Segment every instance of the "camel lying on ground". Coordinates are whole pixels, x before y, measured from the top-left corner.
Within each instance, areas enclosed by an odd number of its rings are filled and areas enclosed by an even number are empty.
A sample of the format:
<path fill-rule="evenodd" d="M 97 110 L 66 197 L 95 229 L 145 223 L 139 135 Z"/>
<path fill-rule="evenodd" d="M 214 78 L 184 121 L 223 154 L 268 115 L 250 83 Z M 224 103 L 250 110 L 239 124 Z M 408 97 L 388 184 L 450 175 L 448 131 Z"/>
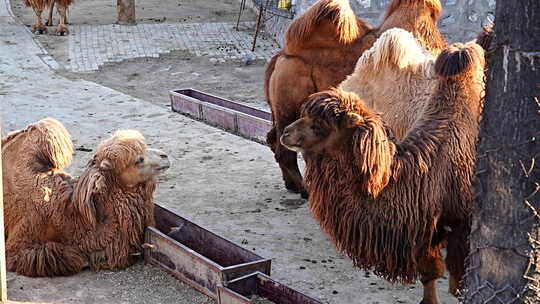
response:
<path fill-rule="evenodd" d="M 53 12 L 55 4 L 57 4 L 57 11 L 60 16 L 59 26 L 55 29 L 55 33 L 59 35 L 67 35 L 69 32 L 67 25 L 68 24 L 67 17 L 67 12 L 68 8 L 73 2 L 73 0 L 24 0 L 25 7 L 31 7 L 34 11 L 36 18 L 35 24 L 32 27 L 32 32 L 36 34 L 42 34 L 47 33 L 47 29 L 46 25 L 51 26 L 53 25 Z M 42 14 L 45 9 L 48 9 L 49 15 L 47 22 L 44 25 L 42 18 Z"/>
<path fill-rule="evenodd" d="M 336 86 L 352 73 L 358 59 L 365 50 L 369 49 L 378 37 L 389 28 L 398 27 L 408 30 L 431 52 L 436 55 L 446 46 L 446 41 L 436 27 L 442 8 L 440 0 L 393 0 L 386 12 L 383 23 L 377 28 L 373 28 L 357 18 L 346 0 L 319 0 L 301 16 L 292 22 L 285 35 L 285 47 L 270 60 L 265 73 L 265 94 L 272 111 L 273 127 L 267 136 L 267 142 L 273 151 L 281 169 L 286 188 L 294 192 L 299 192 L 306 198 L 306 194 L 297 162 L 297 153 L 284 148 L 278 140 L 286 126 L 298 119 L 301 105 L 310 94 Z"/>
<path fill-rule="evenodd" d="M 483 82 L 485 61 L 483 49 L 473 41 L 464 45 L 454 44 L 440 54 L 436 61 L 429 60 L 421 67 L 433 70 L 438 79 L 424 107 L 417 112 L 417 119 L 402 140 L 396 140 L 383 118 L 368 107 L 356 94 L 336 89 L 313 94 L 303 106 L 301 118 L 285 129 L 280 141 L 288 148 L 303 153 L 306 164 L 305 181 L 310 199 L 310 207 L 316 219 L 338 248 L 352 259 L 355 266 L 368 270 L 392 282 L 412 283 L 419 277 L 424 287 L 424 296 L 421 303 L 432 304 L 438 303 L 435 285 L 444 272 L 440 248 L 447 242 L 446 265 L 450 274 L 450 292 L 456 295 L 465 267 L 465 259 L 468 253 L 468 241 L 475 160 L 475 148 L 482 106 Z"/>
<path fill-rule="evenodd" d="M 71 163 L 73 148 L 69 133 L 60 122 L 52 119 L 44 119 L 21 130 L 10 134 L 2 140 L 3 184 L 5 196 L 4 201 L 7 269 L 27 276 L 53 276 L 75 274 L 87 266 L 94 270 L 107 269 L 115 270 L 129 266 L 134 260 L 134 254 L 140 253 L 145 226 L 154 225 L 153 204 L 153 194 L 156 187 L 158 175 L 169 167 L 168 157 L 162 151 L 147 149 L 142 134 L 132 130 L 119 131 L 99 145 L 94 156 L 81 176 L 75 179 L 63 171 Z"/>

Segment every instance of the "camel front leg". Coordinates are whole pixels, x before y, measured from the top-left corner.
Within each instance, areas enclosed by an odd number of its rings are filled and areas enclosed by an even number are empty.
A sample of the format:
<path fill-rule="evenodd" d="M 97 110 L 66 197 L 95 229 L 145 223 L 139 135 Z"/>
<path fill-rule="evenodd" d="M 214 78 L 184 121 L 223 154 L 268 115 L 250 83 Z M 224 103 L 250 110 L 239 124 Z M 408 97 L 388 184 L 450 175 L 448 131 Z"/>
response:
<path fill-rule="evenodd" d="M 56 34 L 61 36 L 69 34 L 69 32 L 68 28 L 66 24 L 67 18 L 67 6 L 64 5 L 60 3 L 58 3 L 57 8 L 58 13 L 60 16 L 60 22 L 56 30 L 55 31 Z"/>
<path fill-rule="evenodd" d="M 49 11 L 48 20 L 46 22 L 46 26 L 53 26 L 53 14 L 54 10 L 55 0 L 49 0 L 48 7 L 49 7 Z"/>
<path fill-rule="evenodd" d="M 65 12 L 64 19 L 63 21 L 65 25 L 68 25 L 69 23 L 68 21 L 69 7 L 67 7 Z"/>
<path fill-rule="evenodd" d="M 467 220 L 459 225 L 452 227 L 452 230 L 448 237 L 447 255 L 445 260 L 448 271 L 450 275 L 449 284 L 449 293 L 457 297 L 459 293 L 461 282 L 465 274 L 466 264 L 466 258 L 469 253 L 469 244 L 468 237 L 470 233 L 470 226 Z"/>
<path fill-rule="evenodd" d="M 308 198 L 308 194 L 304 186 L 303 179 L 299 169 L 298 164 L 297 152 L 289 150 L 281 144 L 278 139 L 278 141 L 275 145 L 275 159 L 278 163 L 282 172 L 283 179 L 285 184 L 285 187 L 292 192 L 296 193 L 300 193 L 302 198 Z M 276 135 L 281 136 L 281 132 L 278 131 Z"/>
<path fill-rule="evenodd" d="M 47 33 L 47 29 L 42 20 L 42 13 L 45 5 L 39 1 L 30 1 L 31 6 L 36 16 L 36 21 L 34 25 L 32 25 L 31 31 L 35 34 L 43 34 Z"/>
<path fill-rule="evenodd" d="M 437 279 L 443 276 L 444 272 L 444 266 L 439 244 L 428 249 L 427 255 L 420 261 L 419 266 L 419 270 L 421 274 L 421 281 L 423 285 L 423 298 L 420 304 L 439 304 L 439 302 L 436 287 L 436 283 Z"/>

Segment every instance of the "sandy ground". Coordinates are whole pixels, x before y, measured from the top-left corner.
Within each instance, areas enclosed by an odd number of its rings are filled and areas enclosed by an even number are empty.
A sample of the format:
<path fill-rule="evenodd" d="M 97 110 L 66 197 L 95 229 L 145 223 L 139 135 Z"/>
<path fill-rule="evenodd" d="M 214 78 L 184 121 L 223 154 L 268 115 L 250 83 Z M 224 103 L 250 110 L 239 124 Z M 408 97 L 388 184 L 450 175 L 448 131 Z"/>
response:
<path fill-rule="evenodd" d="M 247 65 L 242 62 L 212 63 L 206 57 L 195 57 L 188 53 L 178 51 L 156 58 L 144 58 L 124 61 L 120 63 L 108 64 L 100 69 L 98 73 L 81 73 L 77 74 L 66 72 L 62 74 L 69 78 L 80 78 L 95 82 L 153 103 L 166 104 L 170 103 L 168 91 L 175 89 L 192 88 L 235 101 L 250 104 L 261 108 L 268 109 L 262 88 L 264 80 L 264 62 L 257 62 Z"/>
<path fill-rule="evenodd" d="M 97 273 L 85 271 L 75 276 L 51 278 L 30 278 L 9 274 L 8 279 L 9 296 L 22 302 L 37 303 L 75 303 L 86 304 L 99 303 L 132 304 L 148 304 L 150 299 L 155 299 L 151 303 L 211 304 L 215 301 L 183 284 L 154 266 L 139 263 L 119 272 L 104 271 Z M 44 286 L 50 287 L 44 290 Z"/>
<path fill-rule="evenodd" d="M 360 303 L 384 304 L 389 303 L 414 303 L 420 300 L 422 287 L 418 284 L 410 286 L 393 285 L 367 272 L 355 270 L 348 259 L 337 253 L 312 218 L 305 200 L 284 190 L 279 171 L 268 148 L 170 112 L 167 90 L 190 87 L 232 99 L 264 106 L 262 87 L 264 64 L 260 62 L 248 65 L 239 62 L 214 64 L 202 57 L 198 58 L 179 52 L 155 59 L 137 59 L 106 66 L 94 73 L 47 72 L 20 58 L 18 67 L 7 66 L 7 76 L 3 76 L 4 67 L 0 67 L 0 94 L 4 127 L 9 131 L 24 127 L 27 123 L 52 115 L 65 123 L 72 134 L 77 149 L 74 162 L 69 171 L 77 176 L 92 154 L 79 148 L 92 148 L 117 128 L 136 128 L 146 135 L 150 146 L 169 152 L 173 165 L 156 193 L 156 201 L 263 256 L 273 258 L 272 277 L 327 303 L 337 304 Z M 54 303 L 208 303 L 212 301 L 152 267 L 139 264 L 121 272 L 82 273 L 68 278 L 32 279 L 10 274 L 9 293 L 11 300 Z M 199 0 L 188 1 L 154 0 L 139 3 L 138 17 L 144 22 L 164 22 L 235 21 L 238 4 L 237 0 L 221 1 Z M 116 16 L 111 1 L 81 1 L 70 10 L 70 22 L 111 24 Z M 66 38 L 44 35 L 36 38 L 59 63 L 66 59 Z M 17 1 L 13 10 L 25 24 L 32 24 L 32 12 Z M 440 279 L 438 288 L 443 304 L 457 303 L 447 292 L 447 279 Z M 16 64 L 4 60 L 0 53 L 0 65 Z M 5 44 L 6 49 L 18 47 Z M 8 39 L 16 44 L 16 37 Z"/>

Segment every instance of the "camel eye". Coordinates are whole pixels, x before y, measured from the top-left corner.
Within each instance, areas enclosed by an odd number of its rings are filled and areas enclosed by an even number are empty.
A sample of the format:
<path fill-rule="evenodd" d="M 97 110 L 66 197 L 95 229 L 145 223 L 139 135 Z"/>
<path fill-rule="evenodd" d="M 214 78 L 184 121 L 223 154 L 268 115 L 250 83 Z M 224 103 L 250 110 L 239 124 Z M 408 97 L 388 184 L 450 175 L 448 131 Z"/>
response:
<path fill-rule="evenodd" d="M 142 156 L 138 158 L 135 163 L 137 165 L 142 164 L 144 161 L 145 160 L 144 157 L 142 157 Z"/>

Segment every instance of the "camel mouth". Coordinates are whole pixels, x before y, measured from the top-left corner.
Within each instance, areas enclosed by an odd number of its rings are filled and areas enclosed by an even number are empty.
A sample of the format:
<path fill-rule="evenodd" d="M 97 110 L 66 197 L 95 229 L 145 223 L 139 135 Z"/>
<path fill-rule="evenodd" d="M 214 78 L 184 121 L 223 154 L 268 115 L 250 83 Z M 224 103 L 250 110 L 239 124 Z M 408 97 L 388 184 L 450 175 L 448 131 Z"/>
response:
<path fill-rule="evenodd" d="M 169 169 L 170 167 L 170 165 L 165 165 L 158 167 L 157 170 L 159 173 L 163 173 Z"/>
<path fill-rule="evenodd" d="M 304 149 L 299 145 L 287 144 L 282 141 L 283 146 L 284 146 L 288 149 L 299 153 L 303 153 L 304 151 Z"/>

